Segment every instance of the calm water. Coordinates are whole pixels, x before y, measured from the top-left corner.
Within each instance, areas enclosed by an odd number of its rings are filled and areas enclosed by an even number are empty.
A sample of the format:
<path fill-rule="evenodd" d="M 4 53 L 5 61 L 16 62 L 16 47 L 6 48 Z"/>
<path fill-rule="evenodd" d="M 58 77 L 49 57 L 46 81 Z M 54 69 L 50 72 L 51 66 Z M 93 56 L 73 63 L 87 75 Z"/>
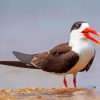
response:
<path fill-rule="evenodd" d="M 70 0 L 20 0 L 0 0 L 0 60 L 16 60 L 16 58 L 12 55 L 12 51 L 18 51 L 26 53 L 33 53 L 42 52 L 42 51 L 51 49 L 54 46 L 60 43 L 65 42 L 69 40 L 69 33 L 71 25 L 76 21 L 80 20 L 87 21 L 90 25 L 92 27 L 98 31 L 100 32 L 100 12 L 99 14 L 100 5 L 99 7 L 100 1 L 98 0 L 93 1 L 89 0 L 74 0 L 76 1 Z M 59 76 L 36 70 L 27 69 L 15 68 L 8 66 L 4 66 L 0 65 L 0 88 L 14 88 L 35 87 L 61 87 L 63 86 L 62 79 L 63 81 L 63 76 Z M 94 44 L 93 45 L 95 46 L 97 54 L 96 55 L 95 60 L 91 68 L 88 72 L 79 73 L 77 78 L 78 84 L 78 86 L 83 87 L 89 87 L 91 88 L 95 86 L 98 88 L 100 87 L 100 77 L 99 79 L 100 73 L 100 45 Z M 69 82 L 71 79 L 69 76 L 68 78 Z"/>

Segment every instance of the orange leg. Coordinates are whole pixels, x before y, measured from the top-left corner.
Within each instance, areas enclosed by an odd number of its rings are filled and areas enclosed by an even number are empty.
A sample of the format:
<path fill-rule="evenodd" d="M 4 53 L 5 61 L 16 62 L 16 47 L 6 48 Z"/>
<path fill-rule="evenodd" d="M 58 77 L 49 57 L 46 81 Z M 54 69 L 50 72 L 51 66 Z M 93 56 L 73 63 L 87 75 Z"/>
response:
<path fill-rule="evenodd" d="M 67 87 L 68 89 L 67 82 L 65 77 L 64 75 L 64 79 L 63 82 L 66 88 Z"/>
<path fill-rule="evenodd" d="M 72 75 L 74 76 L 73 81 L 74 87 L 77 87 L 76 82 L 76 75 Z"/>

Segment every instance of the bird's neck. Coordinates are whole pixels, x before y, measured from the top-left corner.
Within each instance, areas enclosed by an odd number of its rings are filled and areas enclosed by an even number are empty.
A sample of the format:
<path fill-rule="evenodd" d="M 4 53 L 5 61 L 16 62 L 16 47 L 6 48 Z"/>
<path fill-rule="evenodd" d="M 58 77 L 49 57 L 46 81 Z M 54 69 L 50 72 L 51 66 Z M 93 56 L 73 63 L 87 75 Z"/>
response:
<path fill-rule="evenodd" d="M 82 51 L 87 49 L 91 47 L 93 47 L 91 43 L 88 39 L 84 38 L 78 38 L 70 37 L 69 44 L 69 46 L 71 46 L 73 51 L 77 52 L 78 54 L 82 52 Z"/>
<path fill-rule="evenodd" d="M 73 30 L 70 34 L 70 38 L 69 42 L 70 46 L 73 46 L 71 47 L 76 46 L 80 46 L 86 44 L 90 44 L 90 41 L 85 37 L 87 36 L 85 36 L 81 33 L 74 30 L 74 32 Z"/>
<path fill-rule="evenodd" d="M 69 43 L 70 45 L 74 46 L 78 44 L 82 44 L 87 43 L 87 44 L 91 42 L 87 39 L 85 37 L 84 39 L 80 38 L 76 38 L 72 37 L 74 38 L 70 38 Z"/>

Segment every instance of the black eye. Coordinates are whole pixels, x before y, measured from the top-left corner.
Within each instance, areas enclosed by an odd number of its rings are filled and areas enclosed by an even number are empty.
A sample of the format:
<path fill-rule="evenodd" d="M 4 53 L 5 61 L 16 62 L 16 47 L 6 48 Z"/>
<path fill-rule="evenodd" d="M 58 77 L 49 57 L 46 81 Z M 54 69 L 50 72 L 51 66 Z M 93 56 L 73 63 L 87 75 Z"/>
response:
<path fill-rule="evenodd" d="M 78 25 L 77 23 L 74 27 L 75 29 L 79 29 L 81 25 L 80 22 Z"/>
<path fill-rule="evenodd" d="M 79 29 L 81 25 L 81 23 L 77 23 L 73 25 L 71 29 L 71 31 L 77 29 Z"/>
<path fill-rule="evenodd" d="M 76 27 L 79 28 L 81 24 L 77 24 Z"/>

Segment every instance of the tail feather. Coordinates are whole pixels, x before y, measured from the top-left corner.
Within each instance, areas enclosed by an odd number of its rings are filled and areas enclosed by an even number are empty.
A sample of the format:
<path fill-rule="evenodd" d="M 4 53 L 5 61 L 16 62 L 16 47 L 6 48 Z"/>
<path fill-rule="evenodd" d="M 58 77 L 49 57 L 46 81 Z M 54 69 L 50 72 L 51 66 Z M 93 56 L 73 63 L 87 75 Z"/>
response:
<path fill-rule="evenodd" d="M 14 56 L 20 60 L 21 61 L 0 61 L 0 64 L 13 66 L 14 67 L 28 68 L 38 69 L 42 69 L 45 65 L 46 66 L 48 59 L 47 60 L 48 54 L 48 52 L 45 52 L 37 54 L 29 55 L 31 54 L 26 54 L 14 51 L 13 50 L 13 54 L 16 55 Z"/>
<path fill-rule="evenodd" d="M 34 66 L 30 64 L 26 64 L 22 62 L 18 61 L 0 61 L 0 64 L 5 65 L 9 65 L 10 66 L 23 68 L 36 69 L 40 69 L 38 68 L 37 68 Z"/>
<path fill-rule="evenodd" d="M 26 54 L 15 51 L 11 52 L 14 54 L 16 58 L 23 62 L 23 63 L 30 64 L 33 57 L 34 56 L 38 54 L 32 54 L 34 55 L 28 54 Z"/>

